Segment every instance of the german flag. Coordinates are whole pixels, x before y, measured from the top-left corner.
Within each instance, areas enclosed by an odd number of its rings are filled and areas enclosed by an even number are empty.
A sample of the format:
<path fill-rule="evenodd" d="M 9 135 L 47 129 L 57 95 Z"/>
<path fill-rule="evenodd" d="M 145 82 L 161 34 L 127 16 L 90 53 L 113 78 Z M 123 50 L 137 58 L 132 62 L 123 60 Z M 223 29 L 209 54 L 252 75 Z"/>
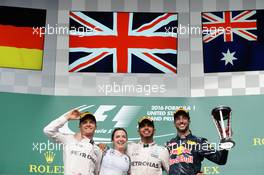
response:
<path fill-rule="evenodd" d="M 40 31 L 44 32 L 45 23 L 46 19 L 46 10 L 40 9 L 20 8 L 16 7 L 12 7 L 0 6 L 0 67 L 17 68 L 23 69 L 42 70 L 42 62 L 44 43 L 44 35 L 40 35 Z"/>

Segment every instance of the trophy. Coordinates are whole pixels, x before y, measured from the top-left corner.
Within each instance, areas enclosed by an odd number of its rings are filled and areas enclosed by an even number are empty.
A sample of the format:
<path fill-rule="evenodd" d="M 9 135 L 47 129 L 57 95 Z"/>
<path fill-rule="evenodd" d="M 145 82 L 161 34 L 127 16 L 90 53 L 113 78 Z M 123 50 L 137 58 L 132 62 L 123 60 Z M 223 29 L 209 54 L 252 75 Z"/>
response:
<path fill-rule="evenodd" d="M 231 108 L 227 106 L 218 106 L 214 108 L 211 113 L 212 115 L 213 120 L 217 129 L 220 139 L 220 148 L 228 150 L 235 146 L 235 142 L 231 140 L 232 133 L 231 126 Z"/>

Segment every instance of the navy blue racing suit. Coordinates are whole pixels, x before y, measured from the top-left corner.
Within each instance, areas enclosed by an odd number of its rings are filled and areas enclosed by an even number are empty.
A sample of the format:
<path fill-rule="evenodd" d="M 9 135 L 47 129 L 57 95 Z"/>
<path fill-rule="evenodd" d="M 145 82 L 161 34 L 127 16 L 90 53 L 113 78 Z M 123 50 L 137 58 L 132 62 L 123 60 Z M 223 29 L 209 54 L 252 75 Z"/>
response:
<path fill-rule="evenodd" d="M 186 138 L 181 138 L 177 135 L 176 137 L 171 139 L 166 145 L 168 150 L 169 150 L 170 156 L 170 160 L 169 175 L 195 175 L 200 172 L 201 172 L 201 162 L 206 158 L 211 161 L 219 165 L 223 165 L 226 164 L 228 155 L 228 151 L 226 150 L 219 150 L 217 151 L 212 145 L 207 142 L 207 139 L 195 136 L 190 133 L 190 134 L 185 137 Z"/>

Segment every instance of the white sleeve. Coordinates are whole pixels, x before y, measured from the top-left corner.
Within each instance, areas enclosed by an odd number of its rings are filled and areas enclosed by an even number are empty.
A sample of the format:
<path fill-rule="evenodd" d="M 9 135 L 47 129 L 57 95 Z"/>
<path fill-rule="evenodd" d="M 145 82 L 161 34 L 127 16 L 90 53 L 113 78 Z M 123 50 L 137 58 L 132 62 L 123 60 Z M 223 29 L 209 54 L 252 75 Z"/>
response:
<path fill-rule="evenodd" d="M 95 153 L 97 157 L 96 163 L 95 166 L 95 175 L 99 175 L 101 164 L 103 155 L 101 149 L 97 146 L 95 144 L 94 149 Z"/>
<path fill-rule="evenodd" d="M 132 150 L 134 146 L 132 146 L 136 143 L 132 142 L 127 144 L 126 154 L 130 157 L 132 153 Z"/>
<path fill-rule="evenodd" d="M 168 174 L 169 170 L 169 152 L 165 147 L 161 147 L 160 157 L 162 165 L 163 170 L 165 170 Z"/>
<path fill-rule="evenodd" d="M 44 133 L 50 138 L 56 141 L 57 142 L 61 143 L 65 143 L 66 139 L 66 136 L 68 135 L 59 132 L 59 128 L 63 127 L 64 125 L 68 120 L 63 116 L 62 116 L 58 118 L 49 123 L 43 130 Z"/>

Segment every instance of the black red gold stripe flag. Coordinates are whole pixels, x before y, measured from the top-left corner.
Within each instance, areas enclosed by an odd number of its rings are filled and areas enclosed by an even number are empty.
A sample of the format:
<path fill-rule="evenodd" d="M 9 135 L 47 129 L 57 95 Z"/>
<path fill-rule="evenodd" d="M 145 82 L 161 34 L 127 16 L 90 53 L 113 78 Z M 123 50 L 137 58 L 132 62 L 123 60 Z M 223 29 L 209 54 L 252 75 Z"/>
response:
<path fill-rule="evenodd" d="M 43 53 L 44 43 L 44 35 L 40 35 L 36 31 L 44 30 L 46 18 L 46 10 L 41 9 L 37 9 L 14 7 L 0 6 L 0 67 L 17 68 L 26 69 L 41 70 L 42 68 Z"/>

